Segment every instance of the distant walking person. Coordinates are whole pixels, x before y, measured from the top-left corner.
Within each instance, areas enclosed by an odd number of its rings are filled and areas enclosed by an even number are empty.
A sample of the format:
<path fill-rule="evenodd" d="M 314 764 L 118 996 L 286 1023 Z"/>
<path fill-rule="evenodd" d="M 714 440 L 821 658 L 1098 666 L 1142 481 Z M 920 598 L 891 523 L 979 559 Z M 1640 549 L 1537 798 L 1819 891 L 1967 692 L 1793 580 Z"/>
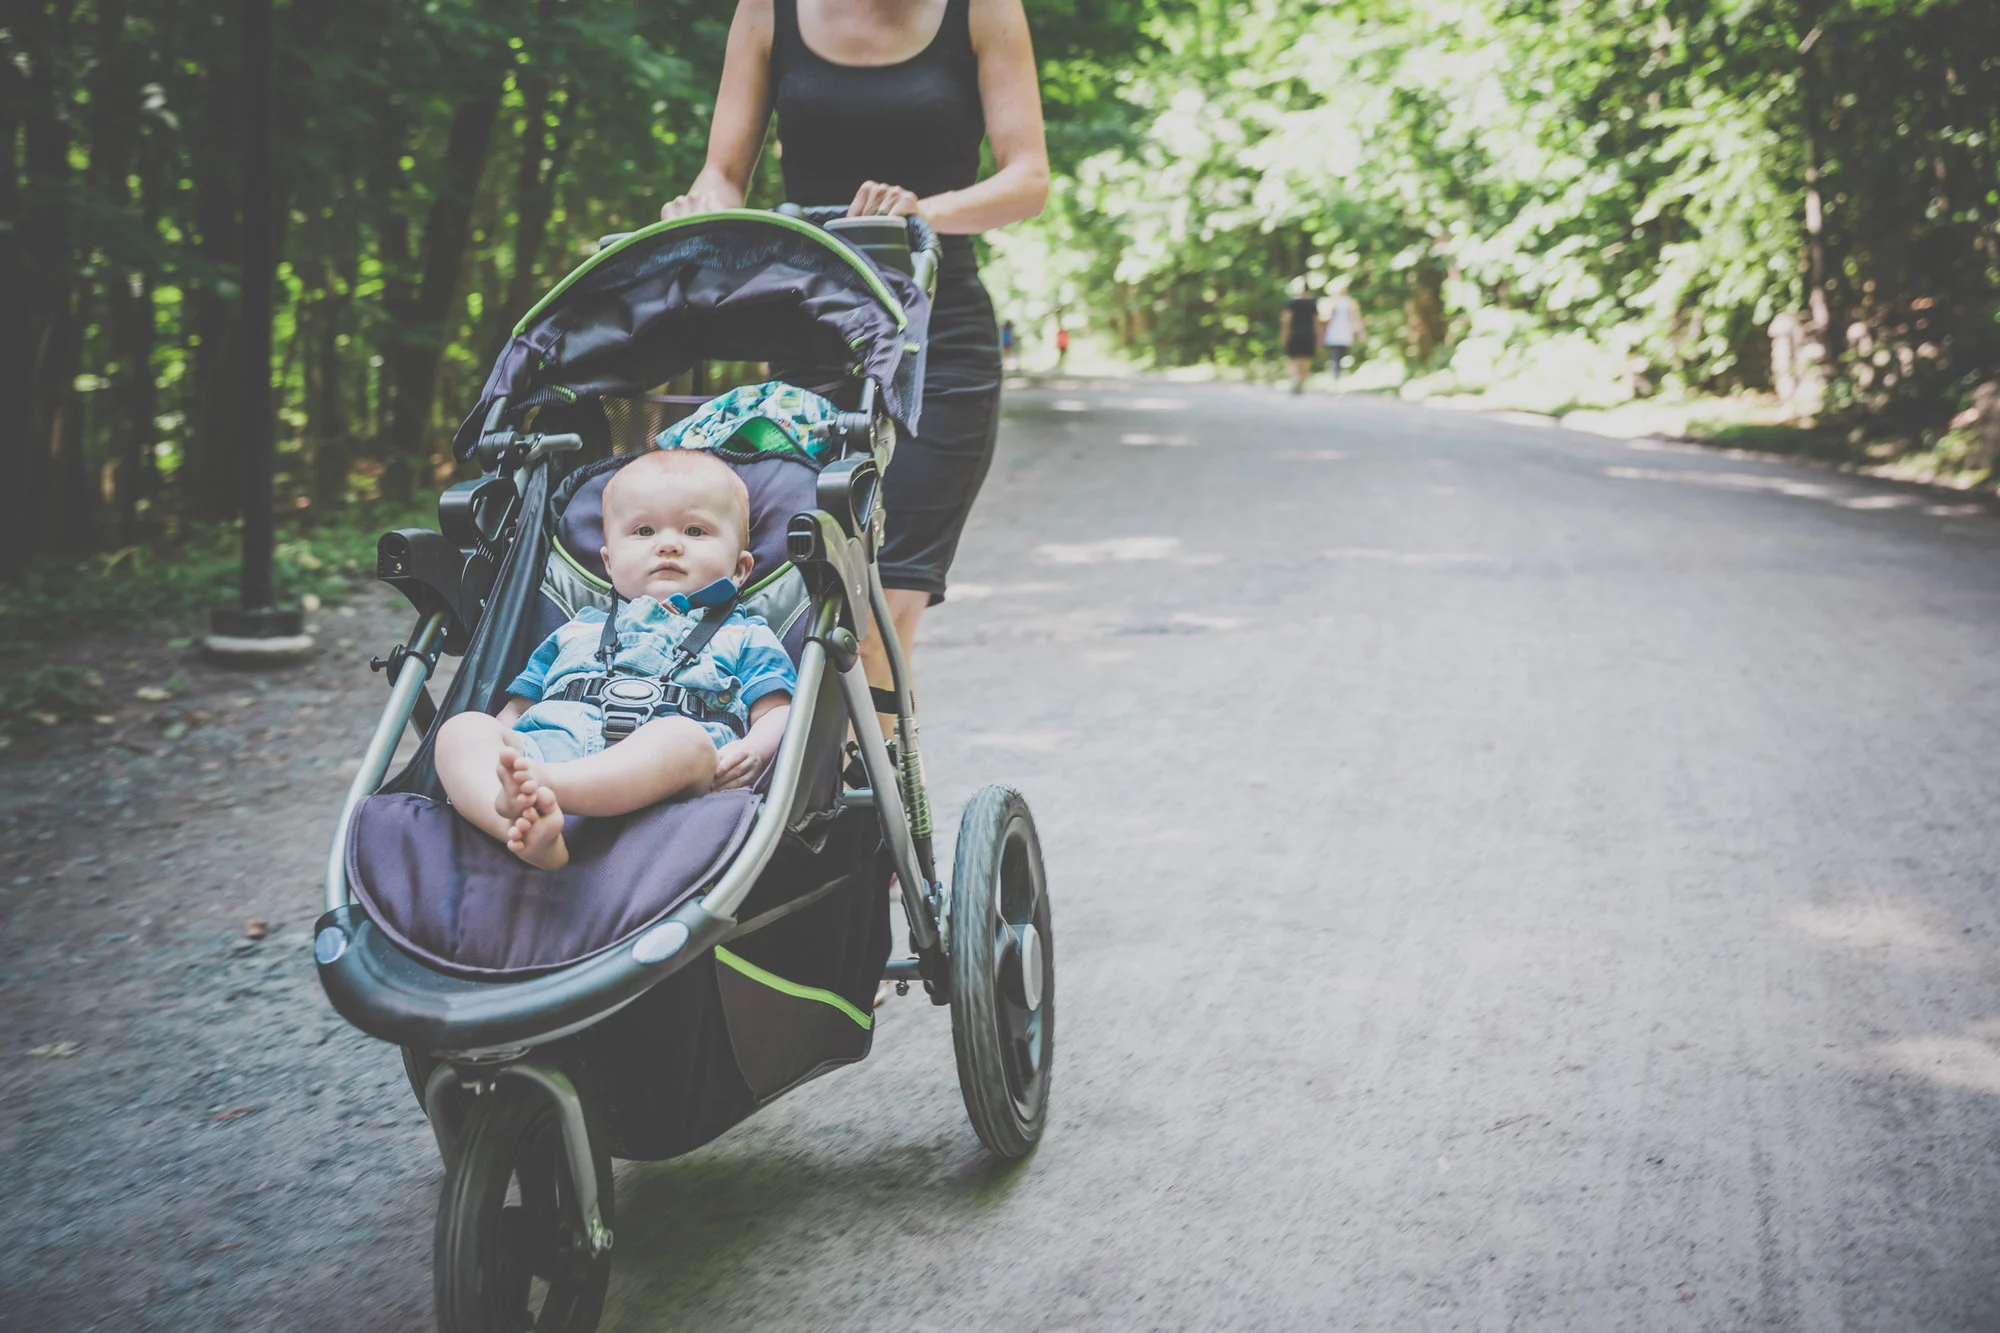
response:
<path fill-rule="evenodd" d="M 1070 335 L 1066 327 L 1059 325 L 1055 335 L 1055 345 L 1057 353 L 1056 368 L 1061 369 L 1065 365 L 1070 346 Z"/>
<path fill-rule="evenodd" d="M 1336 286 L 1330 301 L 1323 332 L 1323 342 L 1328 351 L 1333 380 L 1338 383 L 1344 359 L 1363 337 L 1363 322 L 1356 303 L 1343 282 Z"/>
<path fill-rule="evenodd" d="M 1003 369 L 1014 370 L 1016 361 L 1016 334 L 1012 320 L 1002 323 L 999 334 Z"/>
<path fill-rule="evenodd" d="M 1294 394 L 1302 393 L 1318 350 L 1321 325 L 1318 302 L 1308 295 L 1305 280 L 1301 279 L 1294 287 L 1295 294 L 1282 310 L 1280 335 Z"/>

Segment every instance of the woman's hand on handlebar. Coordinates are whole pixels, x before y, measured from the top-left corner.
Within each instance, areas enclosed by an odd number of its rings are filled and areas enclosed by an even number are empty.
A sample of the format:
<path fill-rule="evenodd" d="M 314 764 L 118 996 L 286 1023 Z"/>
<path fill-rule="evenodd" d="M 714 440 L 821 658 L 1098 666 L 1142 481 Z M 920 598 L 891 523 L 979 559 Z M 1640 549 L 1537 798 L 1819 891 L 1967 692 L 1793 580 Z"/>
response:
<path fill-rule="evenodd" d="M 921 213 L 920 200 L 914 192 L 897 186 L 868 181 L 860 186 L 848 210 L 848 216 L 908 216 Z"/>
<path fill-rule="evenodd" d="M 706 169 L 689 188 L 688 192 L 668 202 L 661 208 L 661 219 L 665 221 L 697 213 L 742 207 L 742 195 L 725 184 L 712 181 Z"/>

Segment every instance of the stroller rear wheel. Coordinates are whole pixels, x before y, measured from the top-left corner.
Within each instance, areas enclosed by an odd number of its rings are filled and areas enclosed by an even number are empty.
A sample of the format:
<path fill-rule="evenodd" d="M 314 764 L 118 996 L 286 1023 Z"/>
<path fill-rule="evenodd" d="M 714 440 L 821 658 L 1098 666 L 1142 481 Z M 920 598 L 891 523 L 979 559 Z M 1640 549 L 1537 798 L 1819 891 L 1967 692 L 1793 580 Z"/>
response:
<path fill-rule="evenodd" d="M 457 1142 L 455 1160 L 448 1165 L 435 1234 L 434 1279 L 438 1321 L 442 1333 L 493 1333 L 522 1330 L 587 1333 L 598 1325 L 609 1281 L 610 1251 L 593 1252 L 586 1236 L 555 1106 L 532 1089 L 505 1080 L 484 1095 L 471 1099 Z M 611 1223 L 612 1189 L 609 1156 L 596 1152 L 599 1212 L 606 1227 Z"/>
<path fill-rule="evenodd" d="M 1054 961 L 1045 870 L 1032 815 L 1019 792 L 997 785 L 980 789 L 963 812 L 955 854 L 950 909 L 951 1012 L 960 1086 L 974 1130 L 987 1149 L 1004 1158 L 1021 1158 L 1039 1141 L 1045 1123 L 1055 1031 Z"/>

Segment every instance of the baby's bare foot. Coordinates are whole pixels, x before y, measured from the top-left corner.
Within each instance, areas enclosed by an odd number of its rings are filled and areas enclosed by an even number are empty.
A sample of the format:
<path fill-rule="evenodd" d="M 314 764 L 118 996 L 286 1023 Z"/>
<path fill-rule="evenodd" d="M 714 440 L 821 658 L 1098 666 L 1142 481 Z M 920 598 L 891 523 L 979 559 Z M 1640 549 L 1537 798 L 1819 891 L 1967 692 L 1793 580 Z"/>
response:
<path fill-rule="evenodd" d="M 508 849 L 528 863 L 544 870 L 556 870 L 567 864 L 568 854 L 563 835 L 564 817 L 552 789 L 538 786 L 529 805 L 517 818 L 507 837 Z"/>
<path fill-rule="evenodd" d="M 497 773 L 500 785 L 495 800 L 495 809 L 502 818 L 509 821 L 518 820 L 533 807 L 537 791 L 542 787 L 534 762 L 508 745 L 503 745 L 499 752 Z"/>

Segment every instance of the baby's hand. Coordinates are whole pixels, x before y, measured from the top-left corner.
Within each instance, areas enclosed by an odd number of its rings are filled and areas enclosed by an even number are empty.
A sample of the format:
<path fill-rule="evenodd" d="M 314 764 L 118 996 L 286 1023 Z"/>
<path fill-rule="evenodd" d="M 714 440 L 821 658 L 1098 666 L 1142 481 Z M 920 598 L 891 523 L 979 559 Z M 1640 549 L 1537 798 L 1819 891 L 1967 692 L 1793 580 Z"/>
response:
<path fill-rule="evenodd" d="M 745 740 L 736 740 L 718 749 L 713 790 L 724 790 L 748 785 L 758 777 L 764 765 L 765 757 L 759 749 Z"/>

